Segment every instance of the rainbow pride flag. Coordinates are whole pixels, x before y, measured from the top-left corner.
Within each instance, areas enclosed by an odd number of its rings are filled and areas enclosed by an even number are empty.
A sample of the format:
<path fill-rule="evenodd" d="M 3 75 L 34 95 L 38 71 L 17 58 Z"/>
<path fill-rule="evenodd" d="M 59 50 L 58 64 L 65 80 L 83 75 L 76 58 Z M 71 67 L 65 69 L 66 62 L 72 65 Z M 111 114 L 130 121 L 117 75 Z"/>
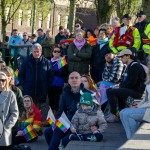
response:
<path fill-rule="evenodd" d="M 64 112 L 63 112 L 61 116 L 58 120 L 55 121 L 55 125 L 59 128 L 65 133 L 70 127 L 71 122 L 69 120 Z"/>
<path fill-rule="evenodd" d="M 14 73 L 14 77 L 15 85 L 18 85 L 19 84 L 18 73 L 19 75 L 19 70 L 17 69 Z"/>
<path fill-rule="evenodd" d="M 59 69 L 63 67 L 67 64 L 65 56 L 63 57 L 59 60 L 57 64 L 58 64 L 58 67 Z"/>
<path fill-rule="evenodd" d="M 31 124 L 29 125 L 23 130 L 23 134 L 27 142 L 38 136 L 32 125 Z"/>
<path fill-rule="evenodd" d="M 51 107 L 48 112 L 47 119 L 48 123 L 54 128 L 56 127 L 55 122 L 56 120 L 54 115 L 51 109 Z"/>

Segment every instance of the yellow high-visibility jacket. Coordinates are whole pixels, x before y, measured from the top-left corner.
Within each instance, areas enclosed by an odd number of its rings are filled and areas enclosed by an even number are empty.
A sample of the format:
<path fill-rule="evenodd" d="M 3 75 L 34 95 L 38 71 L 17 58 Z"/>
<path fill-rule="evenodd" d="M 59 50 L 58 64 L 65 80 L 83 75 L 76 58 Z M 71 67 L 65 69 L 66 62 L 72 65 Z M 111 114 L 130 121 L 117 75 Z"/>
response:
<path fill-rule="evenodd" d="M 133 31 L 132 35 L 134 39 L 134 43 L 132 47 L 136 48 L 136 50 L 139 50 L 141 43 L 140 33 L 139 32 L 137 28 L 136 27 Z M 115 36 L 115 34 L 113 34 L 109 41 L 109 46 L 111 50 L 115 53 L 117 53 L 122 50 L 128 47 L 125 46 L 121 46 L 115 47 L 114 48 L 113 43 Z M 127 29 L 128 31 L 129 27 L 129 25 Z"/>
<path fill-rule="evenodd" d="M 145 53 L 150 54 L 150 44 L 143 44 L 142 49 L 143 49 Z M 145 34 L 148 38 L 150 41 L 150 23 L 149 23 L 144 31 Z"/>

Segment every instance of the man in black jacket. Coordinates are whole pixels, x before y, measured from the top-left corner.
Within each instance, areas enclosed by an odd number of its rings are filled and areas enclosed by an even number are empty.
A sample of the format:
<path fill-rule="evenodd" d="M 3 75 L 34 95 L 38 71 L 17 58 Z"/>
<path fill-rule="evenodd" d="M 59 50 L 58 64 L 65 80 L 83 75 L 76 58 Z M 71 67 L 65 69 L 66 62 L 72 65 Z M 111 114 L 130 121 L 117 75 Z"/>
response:
<path fill-rule="evenodd" d="M 19 73 L 19 81 L 23 89 L 22 91 L 23 95 L 30 95 L 33 99 L 34 103 L 40 108 L 42 103 L 44 103 L 46 100 L 48 85 L 50 85 L 52 82 L 54 77 L 51 65 L 49 60 L 45 58 L 42 54 L 42 48 L 40 44 L 37 43 L 33 45 L 32 49 L 32 53 L 22 64 Z"/>
<path fill-rule="evenodd" d="M 107 90 L 107 94 L 110 105 L 111 113 L 106 120 L 109 122 L 113 122 L 118 121 L 118 118 L 116 116 L 116 107 L 118 102 L 120 110 L 124 108 L 125 108 L 126 100 L 129 96 L 133 98 L 141 98 L 143 93 L 145 89 L 145 85 L 144 83 L 146 78 L 146 74 L 144 69 L 142 65 L 134 61 L 133 60 L 132 52 L 128 49 L 125 49 L 119 53 L 118 57 L 121 57 L 122 62 L 127 65 L 127 67 L 124 74 L 123 75 L 123 79 L 120 85 L 121 86 L 116 87 L 116 86 L 112 88 Z"/>
<path fill-rule="evenodd" d="M 81 77 L 79 73 L 77 72 L 72 72 L 69 76 L 68 84 L 64 89 L 61 98 L 58 112 L 56 118 L 57 120 L 60 117 L 63 112 L 64 111 L 69 120 L 71 120 L 77 109 L 77 106 L 80 100 L 80 90 L 82 90 L 84 92 L 88 92 L 84 87 L 82 83 L 81 82 Z M 65 133 L 64 133 L 58 128 L 57 128 L 53 131 L 51 127 L 50 127 L 45 130 L 45 137 L 47 142 L 49 146 L 49 149 L 47 150 L 58 150 L 58 147 L 62 138 L 70 132 L 69 130 Z"/>

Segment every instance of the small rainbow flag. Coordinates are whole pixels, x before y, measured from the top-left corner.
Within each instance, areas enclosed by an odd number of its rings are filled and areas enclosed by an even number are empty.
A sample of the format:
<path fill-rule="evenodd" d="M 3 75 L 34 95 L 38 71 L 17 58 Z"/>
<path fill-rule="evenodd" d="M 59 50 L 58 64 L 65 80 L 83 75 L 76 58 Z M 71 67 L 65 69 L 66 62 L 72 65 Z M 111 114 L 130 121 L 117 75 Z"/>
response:
<path fill-rule="evenodd" d="M 60 47 L 61 46 L 66 43 L 70 43 L 69 44 L 73 42 L 74 38 L 70 38 L 68 39 L 64 39 L 59 42 Z"/>
<path fill-rule="evenodd" d="M 64 112 L 63 112 L 61 116 L 58 120 L 55 121 L 55 125 L 59 128 L 65 133 L 70 127 L 71 122 L 69 120 Z"/>
<path fill-rule="evenodd" d="M 57 127 L 61 129 L 64 133 L 68 130 L 59 120 L 55 120 L 57 121 L 55 123 Z"/>
<path fill-rule="evenodd" d="M 47 119 L 47 120 L 50 125 L 54 128 L 55 126 L 55 122 L 52 122 L 54 121 L 50 118 Z"/>
<path fill-rule="evenodd" d="M 14 77 L 15 85 L 18 85 L 19 84 L 18 73 L 19 75 L 19 70 L 17 69 L 14 73 Z"/>
<path fill-rule="evenodd" d="M 23 130 L 23 134 L 27 142 L 38 136 L 32 125 L 31 124 L 29 125 Z"/>
<path fill-rule="evenodd" d="M 58 64 L 58 67 L 59 69 L 63 67 L 67 64 L 65 56 L 63 57 L 59 60 L 57 64 Z"/>

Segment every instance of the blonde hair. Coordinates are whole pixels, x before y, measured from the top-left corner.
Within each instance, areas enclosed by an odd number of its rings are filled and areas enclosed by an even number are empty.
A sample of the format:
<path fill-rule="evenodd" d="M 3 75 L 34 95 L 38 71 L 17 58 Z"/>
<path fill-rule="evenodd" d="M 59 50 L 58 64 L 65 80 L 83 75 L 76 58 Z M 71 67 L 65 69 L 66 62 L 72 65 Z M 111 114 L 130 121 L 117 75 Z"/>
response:
<path fill-rule="evenodd" d="M 2 72 L 7 73 L 8 73 L 8 74 L 11 78 L 10 83 L 9 81 L 9 86 L 14 85 L 14 73 L 13 69 L 7 66 L 5 68 L 1 69 Z"/>
<path fill-rule="evenodd" d="M 5 73 L 1 71 L 0 70 L 0 75 L 5 76 L 6 82 L 4 87 L 4 91 L 9 91 L 9 86 L 8 79 Z"/>

